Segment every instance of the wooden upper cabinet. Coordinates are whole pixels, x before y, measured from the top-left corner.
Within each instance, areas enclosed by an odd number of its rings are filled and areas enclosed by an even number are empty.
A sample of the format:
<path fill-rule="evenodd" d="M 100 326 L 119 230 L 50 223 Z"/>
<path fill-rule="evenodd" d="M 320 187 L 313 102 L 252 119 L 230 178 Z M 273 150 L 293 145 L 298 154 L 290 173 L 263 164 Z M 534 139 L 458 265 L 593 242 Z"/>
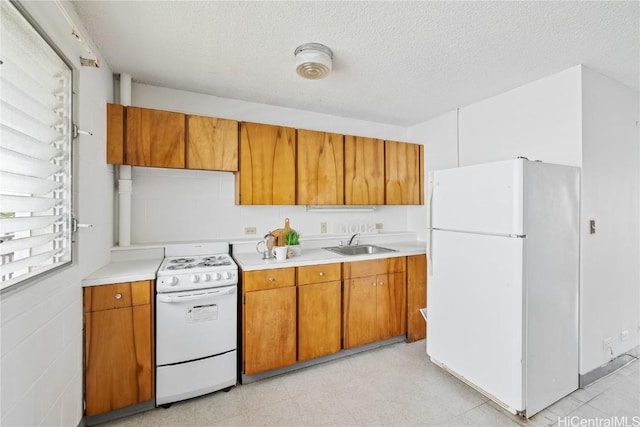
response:
<path fill-rule="evenodd" d="M 345 205 L 385 205 L 384 184 L 384 141 L 376 139 L 353 136 L 345 136 Z"/>
<path fill-rule="evenodd" d="M 421 187 L 420 180 L 421 178 L 420 145 L 400 142 L 389 141 L 385 141 L 385 183 L 386 205 L 416 205 L 421 204 Z"/>
<path fill-rule="evenodd" d="M 343 135 L 318 131 L 304 130 L 297 130 L 297 168 L 298 172 L 297 187 L 297 204 L 312 205 L 344 205 L 344 142 Z"/>
<path fill-rule="evenodd" d="M 186 168 L 191 169 L 197 169 L 223 171 L 238 171 L 238 122 L 234 120 L 221 119 L 217 118 L 193 115 L 187 115 L 187 123 Z"/>
<path fill-rule="evenodd" d="M 107 164 L 124 165 L 124 143 L 125 107 L 118 104 L 107 104 Z"/>
<path fill-rule="evenodd" d="M 174 168 L 185 168 L 185 114 L 134 107 L 126 107 L 126 164 L 134 166 L 140 166 Z"/>
<path fill-rule="evenodd" d="M 296 130 L 291 128 L 254 123 L 241 122 L 240 131 L 240 160 L 239 171 L 236 178 L 236 203 L 244 205 L 295 205 L 296 173 Z"/>

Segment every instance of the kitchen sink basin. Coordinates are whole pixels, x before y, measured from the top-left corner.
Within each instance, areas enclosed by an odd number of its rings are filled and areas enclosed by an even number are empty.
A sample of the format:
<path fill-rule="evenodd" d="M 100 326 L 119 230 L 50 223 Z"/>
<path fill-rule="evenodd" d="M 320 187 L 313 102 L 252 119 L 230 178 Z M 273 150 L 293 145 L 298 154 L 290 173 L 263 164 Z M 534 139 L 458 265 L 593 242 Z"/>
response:
<path fill-rule="evenodd" d="M 396 252 L 396 250 L 378 246 L 372 245 L 356 245 L 352 246 L 342 246 L 326 247 L 322 249 L 324 249 L 338 254 L 351 256 L 354 255 L 379 254 L 381 253 Z"/>

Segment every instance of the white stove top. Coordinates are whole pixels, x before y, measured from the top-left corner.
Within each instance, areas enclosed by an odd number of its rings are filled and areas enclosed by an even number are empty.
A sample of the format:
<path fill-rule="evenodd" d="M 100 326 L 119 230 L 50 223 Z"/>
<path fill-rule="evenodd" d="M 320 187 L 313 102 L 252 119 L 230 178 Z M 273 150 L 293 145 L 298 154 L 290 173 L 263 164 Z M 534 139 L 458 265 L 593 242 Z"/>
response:
<path fill-rule="evenodd" d="M 165 248 L 165 258 L 158 270 L 156 289 L 157 293 L 184 291 L 234 285 L 238 283 L 238 270 L 237 266 L 228 253 L 228 243 L 209 243 L 203 244 L 172 245 Z"/>

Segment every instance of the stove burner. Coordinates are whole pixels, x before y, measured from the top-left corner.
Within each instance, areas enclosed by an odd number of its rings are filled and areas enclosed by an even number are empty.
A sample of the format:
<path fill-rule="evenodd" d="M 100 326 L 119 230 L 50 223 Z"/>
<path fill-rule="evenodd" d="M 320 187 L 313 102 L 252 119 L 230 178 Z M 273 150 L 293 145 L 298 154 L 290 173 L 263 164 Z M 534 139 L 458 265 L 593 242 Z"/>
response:
<path fill-rule="evenodd" d="M 182 264 L 170 265 L 165 268 L 168 270 L 179 270 L 195 268 L 197 266 L 193 264 L 183 264 L 185 263 Z"/>
<path fill-rule="evenodd" d="M 193 262 L 196 260 L 193 258 L 178 258 L 170 261 L 170 263 L 184 264 Z"/>

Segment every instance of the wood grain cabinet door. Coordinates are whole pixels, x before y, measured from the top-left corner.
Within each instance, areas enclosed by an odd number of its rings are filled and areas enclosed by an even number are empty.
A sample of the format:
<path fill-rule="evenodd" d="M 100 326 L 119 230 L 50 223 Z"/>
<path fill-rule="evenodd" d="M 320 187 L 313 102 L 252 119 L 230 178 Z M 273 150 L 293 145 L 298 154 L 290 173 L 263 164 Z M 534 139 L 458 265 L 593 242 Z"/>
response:
<path fill-rule="evenodd" d="M 298 173 L 297 188 L 297 204 L 306 205 L 344 205 L 344 160 L 343 156 L 344 146 L 343 135 L 331 133 L 307 130 L 297 130 L 297 169 Z"/>
<path fill-rule="evenodd" d="M 405 274 L 402 272 L 376 276 L 377 309 L 376 314 L 376 321 L 379 334 L 377 339 L 382 340 L 404 335 L 406 331 L 406 311 Z"/>
<path fill-rule="evenodd" d="M 419 310 L 427 306 L 427 262 L 426 255 L 416 255 L 407 257 L 407 340 L 410 342 L 426 338 L 426 324 Z"/>
<path fill-rule="evenodd" d="M 134 107 L 126 107 L 126 164 L 136 166 L 175 168 L 185 168 L 185 114 L 179 113 Z"/>
<path fill-rule="evenodd" d="M 245 375 L 252 375 L 294 364 L 296 360 L 296 338 L 297 334 L 296 325 L 296 286 L 244 293 L 243 320 L 243 362 Z"/>
<path fill-rule="evenodd" d="M 345 283 L 343 296 L 344 300 L 343 307 L 343 323 L 344 327 L 343 336 L 343 347 L 347 349 L 374 342 L 378 340 L 376 290 L 376 276 L 369 276 L 358 278 L 345 280 Z"/>
<path fill-rule="evenodd" d="M 376 139 L 353 136 L 345 136 L 345 159 L 344 163 L 345 173 L 345 205 L 381 205 L 385 204 L 384 185 L 384 141 Z"/>
<path fill-rule="evenodd" d="M 151 303 L 119 308 L 85 312 L 85 386 L 86 416 L 92 416 L 148 401 L 154 396 L 153 326 L 153 311 Z M 136 282 L 149 284 L 148 289 L 150 289 L 150 282 Z"/>
<path fill-rule="evenodd" d="M 243 205 L 295 205 L 296 171 L 296 129 L 255 123 L 242 122 L 240 129 L 240 160 L 239 171 L 236 177 L 236 203 Z"/>
<path fill-rule="evenodd" d="M 124 123 L 125 107 L 118 104 L 107 104 L 107 141 L 106 145 L 107 149 L 107 163 L 111 164 L 124 165 Z"/>
<path fill-rule="evenodd" d="M 420 182 L 421 173 L 420 168 L 421 164 L 420 159 L 420 146 L 416 144 L 390 141 L 385 141 L 385 193 L 387 205 L 417 205 L 421 204 L 421 200 L 420 193 L 422 188 Z"/>
<path fill-rule="evenodd" d="M 238 121 L 203 116 L 187 115 L 187 123 L 186 168 L 191 169 L 196 169 L 222 171 L 238 171 Z"/>
<path fill-rule="evenodd" d="M 341 348 L 341 281 L 336 281 L 298 286 L 298 360 L 303 361 L 338 352 Z"/>

